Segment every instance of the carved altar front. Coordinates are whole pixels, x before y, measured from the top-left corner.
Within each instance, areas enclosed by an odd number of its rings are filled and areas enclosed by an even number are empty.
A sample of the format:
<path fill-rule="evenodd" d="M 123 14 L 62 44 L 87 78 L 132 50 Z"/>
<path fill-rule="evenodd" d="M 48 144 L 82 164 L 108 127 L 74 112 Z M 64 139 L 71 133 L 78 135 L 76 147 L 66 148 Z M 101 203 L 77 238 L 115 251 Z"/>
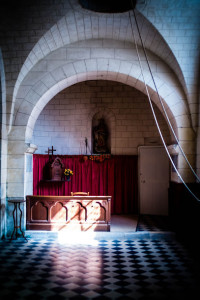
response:
<path fill-rule="evenodd" d="M 67 230 L 90 231 L 110 231 L 111 207 L 111 196 L 26 196 L 26 212 L 27 216 L 26 225 L 27 230 L 39 230 L 56 231 Z"/>

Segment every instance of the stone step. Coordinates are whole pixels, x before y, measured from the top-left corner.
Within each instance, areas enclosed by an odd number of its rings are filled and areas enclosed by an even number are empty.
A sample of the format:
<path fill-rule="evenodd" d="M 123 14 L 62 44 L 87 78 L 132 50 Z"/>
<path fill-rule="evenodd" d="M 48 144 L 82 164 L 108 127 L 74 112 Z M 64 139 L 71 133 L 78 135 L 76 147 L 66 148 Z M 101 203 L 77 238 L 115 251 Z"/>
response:
<path fill-rule="evenodd" d="M 127 231 L 129 232 L 116 232 L 118 231 L 112 232 L 70 232 L 64 231 L 66 232 L 44 231 L 40 231 L 26 230 L 25 232 L 25 236 L 29 239 L 53 239 L 57 240 L 73 241 L 78 241 L 82 240 L 82 241 L 90 239 L 97 240 L 104 240 L 102 239 L 109 240 L 118 239 L 122 240 L 131 239 L 137 239 L 158 240 L 162 240 L 171 239 L 175 238 L 175 233 L 173 232 L 154 231 L 150 232 L 149 231 L 133 232 Z"/>

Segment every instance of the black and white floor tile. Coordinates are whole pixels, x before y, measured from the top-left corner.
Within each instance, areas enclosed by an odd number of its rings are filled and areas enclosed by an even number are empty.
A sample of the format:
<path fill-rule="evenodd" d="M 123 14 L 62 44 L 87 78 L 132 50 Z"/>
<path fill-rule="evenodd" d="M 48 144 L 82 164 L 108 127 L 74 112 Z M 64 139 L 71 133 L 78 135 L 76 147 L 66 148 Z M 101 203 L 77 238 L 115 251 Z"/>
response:
<path fill-rule="evenodd" d="M 155 299 L 159 300 L 164 299 L 198 299 L 200 290 L 199 266 L 184 246 L 173 240 L 121 240 L 117 239 L 109 240 L 99 240 L 94 243 L 76 244 L 65 244 L 57 240 L 45 239 L 29 239 L 28 242 L 20 240 L 10 242 L 6 241 L 0 241 L 0 300 L 11 299 L 17 300 L 22 299 L 94 299 L 138 299 L 142 300 L 146 299 L 150 300 Z"/>
<path fill-rule="evenodd" d="M 173 227 L 168 216 L 150 215 L 140 215 L 138 219 L 138 222 L 137 226 L 136 231 L 169 231 L 167 232 L 173 231 Z"/>

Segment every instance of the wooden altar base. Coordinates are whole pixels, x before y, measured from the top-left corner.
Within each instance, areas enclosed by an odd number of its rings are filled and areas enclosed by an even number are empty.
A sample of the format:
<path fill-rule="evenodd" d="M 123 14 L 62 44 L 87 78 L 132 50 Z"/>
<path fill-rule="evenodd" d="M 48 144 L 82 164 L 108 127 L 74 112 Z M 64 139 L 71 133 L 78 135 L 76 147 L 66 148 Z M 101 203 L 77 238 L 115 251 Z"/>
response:
<path fill-rule="evenodd" d="M 27 230 L 35 230 L 58 231 L 110 231 L 111 205 L 111 196 L 26 196 L 26 205 L 27 219 L 26 226 Z"/>

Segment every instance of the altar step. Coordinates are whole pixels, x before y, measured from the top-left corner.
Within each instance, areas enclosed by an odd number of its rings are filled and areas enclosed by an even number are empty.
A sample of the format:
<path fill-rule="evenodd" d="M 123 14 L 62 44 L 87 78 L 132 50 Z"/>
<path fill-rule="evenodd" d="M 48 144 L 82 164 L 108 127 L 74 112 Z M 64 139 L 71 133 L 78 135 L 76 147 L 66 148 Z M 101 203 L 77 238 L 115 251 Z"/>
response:
<path fill-rule="evenodd" d="M 111 225 L 110 232 L 98 232 L 90 231 L 86 232 L 70 231 L 39 231 L 27 230 L 25 233 L 27 238 L 38 239 L 49 239 L 71 241 L 76 241 L 77 243 L 81 240 L 93 239 L 94 240 L 109 240 L 118 239 L 122 240 L 131 239 L 163 240 L 175 238 L 175 233 L 173 232 L 168 224 L 166 217 L 158 216 L 140 216 L 140 218 L 136 215 L 111 215 Z"/>
<path fill-rule="evenodd" d="M 59 231 L 61 232 L 45 231 L 40 231 L 26 230 L 25 235 L 27 239 L 45 239 L 61 240 L 70 242 L 75 241 L 78 243 L 85 240 L 85 241 L 89 239 L 97 240 L 111 240 L 115 239 L 126 240 L 144 239 L 147 240 L 167 240 L 175 238 L 175 233 L 173 232 L 164 232 L 160 231 L 150 232 L 146 231 L 140 232 L 131 232 L 129 231 L 125 232 L 119 231 L 111 232 L 113 231 L 107 232 L 70 232 L 64 231 L 66 232 Z"/>

